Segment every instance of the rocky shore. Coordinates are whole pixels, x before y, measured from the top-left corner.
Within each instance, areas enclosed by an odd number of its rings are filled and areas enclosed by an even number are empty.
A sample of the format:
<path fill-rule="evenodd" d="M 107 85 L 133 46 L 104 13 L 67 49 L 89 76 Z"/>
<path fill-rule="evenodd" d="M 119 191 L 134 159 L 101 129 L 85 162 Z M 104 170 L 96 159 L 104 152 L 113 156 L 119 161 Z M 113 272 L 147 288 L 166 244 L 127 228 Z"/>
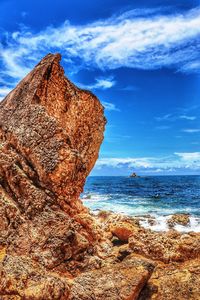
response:
<path fill-rule="evenodd" d="M 96 217 L 79 200 L 86 178 L 97 160 L 106 121 L 104 115 L 102 106 L 99 101 L 92 93 L 78 88 L 67 79 L 60 64 L 60 55 L 49 54 L 34 68 L 0 104 L 0 300 L 55 300 L 59 299 L 82 300 L 146 300 L 150 299 L 163 300 L 200 299 L 200 233 L 179 233 L 173 229 L 174 222 L 188 223 L 187 217 L 177 217 L 170 221 L 171 230 L 167 232 L 155 232 L 141 227 L 136 219 L 101 211 Z"/>

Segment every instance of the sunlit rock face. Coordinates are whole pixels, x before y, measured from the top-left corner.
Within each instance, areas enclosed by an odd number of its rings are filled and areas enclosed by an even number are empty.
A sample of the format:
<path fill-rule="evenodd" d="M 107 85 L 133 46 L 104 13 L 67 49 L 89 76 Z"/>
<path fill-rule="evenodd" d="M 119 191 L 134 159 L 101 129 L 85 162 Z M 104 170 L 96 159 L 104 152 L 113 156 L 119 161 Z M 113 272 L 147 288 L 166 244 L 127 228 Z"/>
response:
<path fill-rule="evenodd" d="M 153 272 L 154 266 L 151 262 L 124 254 L 118 255 L 108 237 L 113 235 L 106 231 L 99 220 L 94 218 L 79 200 L 86 178 L 95 164 L 102 141 L 106 121 L 104 115 L 103 108 L 98 99 L 90 92 L 81 90 L 71 83 L 64 75 L 63 69 L 60 65 L 60 55 L 49 54 L 36 66 L 0 104 L 0 300 L 55 300 L 59 299 L 84 300 L 136 300 Z M 125 242 L 132 233 L 126 229 L 122 232 Z"/>
<path fill-rule="evenodd" d="M 6 276 L 16 277 L 13 273 L 16 268 L 15 263 L 23 270 L 23 263 L 28 275 L 31 268 L 37 268 L 44 278 L 46 273 L 39 270 L 43 267 L 52 269 L 66 261 L 70 260 L 78 261 L 77 256 L 88 251 L 93 252 L 92 248 L 101 235 L 91 221 L 89 223 L 82 217 L 88 213 L 78 198 L 82 191 L 86 178 L 95 164 L 103 137 L 104 128 L 106 123 L 102 106 L 97 98 L 90 92 L 81 90 L 69 81 L 64 75 L 63 69 L 60 65 L 60 55 L 49 54 L 33 69 L 0 104 L 0 228 L 1 266 L 2 275 L 0 281 L 0 290 L 10 292 Z M 17 285 L 12 290 L 20 289 Z M 21 289 L 25 289 L 21 283 Z M 35 266 L 38 262 L 40 267 Z"/>

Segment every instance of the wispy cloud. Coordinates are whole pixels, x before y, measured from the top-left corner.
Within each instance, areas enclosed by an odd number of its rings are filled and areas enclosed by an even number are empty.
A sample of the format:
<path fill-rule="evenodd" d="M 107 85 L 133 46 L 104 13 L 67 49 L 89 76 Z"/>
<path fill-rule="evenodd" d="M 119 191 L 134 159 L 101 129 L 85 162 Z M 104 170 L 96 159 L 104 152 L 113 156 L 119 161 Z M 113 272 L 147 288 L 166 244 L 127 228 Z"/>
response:
<path fill-rule="evenodd" d="M 0 102 L 11 90 L 11 88 L 3 86 L 1 87 L 0 88 Z"/>
<path fill-rule="evenodd" d="M 170 126 L 166 126 L 165 125 L 161 126 L 158 126 L 154 129 L 161 130 L 166 130 L 170 129 Z"/>
<path fill-rule="evenodd" d="M 165 115 L 157 117 L 154 118 L 158 121 L 166 121 L 167 120 L 168 121 L 169 119 L 170 121 L 173 116 L 172 114 L 165 114 Z"/>
<path fill-rule="evenodd" d="M 175 152 L 169 156 L 159 157 L 143 157 L 137 158 L 139 157 L 131 158 L 100 158 L 97 162 L 95 168 L 98 170 L 106 168 L 118 169 L 122 169 L 128 171 L 129 173 L 133 170 L 138 171 L 145 173 L 175 173 L 181 170 L 182 172 L 195 171 L 200 171 L 200 152 Z"/>
<path fill-rule="evenodd" d="M 200 152 L 188 152 L 190 153 L 186 152 L 184 153 L 176 152 L 175 154 L 179 156 L 183 161 L 190 162 L 194 162 L 198 161 L 200 164 Z"/>
<path fill-rule="evenodd" d="M 166 114 L 162 116 L 156 117 L 154 118 L 158 121 L 169 121 L 184 120 L 193 121 L 197 119 L 197 117 L 196 116 L 186 115 L 180 115 L 176 113 L 169 113 L 171 114 Z"/>
<path fill-rule="evenodd" d="M 102 103 L 106 110 L 111 111 L 121 111 L 116 107 L 117 106 L 113 103 L 102 101 Z"/>
<path fill-rule="evenodd" d="M 131 11 L 103 20 L 80 26 L 70 24 L 68 20 L 58 27 L 51 26 L 40 32 L 34 34 L 29 28 L 22 28 L 21 31 L 11 33 L 6 32 L 1 41 L 0 46 L 0 62 L 2 66 L 0 76 L 8 76 L 16 78 L 21 78 L 32 68 L 36 61 L 49 51 L 53 52 L 58 51 L 62 53 L 68 65 L 69 70 L 78 66 L 80 68 L 85 67 L 89 68 L 114 69 L 122 67 L 128 67 L 140 69 L 155 69 L 165 67 L 171 67 L 183 72 L 199 72 L 200 60 L 200 46 L 199 42 L 200 34 L 200 7 L 194 9 L 181 14 L 174 13 L 166 14 L 161 9 L 153 10 L 143 9 Z M 98 85 L 107 85 L 102 82 Z"/>
<path fill-rule="evenodd" d="M 86 85 L 87 84 L 78 83 L 76 84 L 80 87 L 84 89 L 94 90 L 99 89 L 108 89 L 114 86 L 116 83 L 113 77 L 109 77 L 105 78 L 101 77 L 102 78 L 97 78 L 95 79 L 95 83 Z"/>
<path fill-rule="evenodd" d="M 181 115 L 178 117 L 181 119 L 189 120 L 192 121 L 197 119 L 197 117 L 195 116 Z"/>
<path fill-rule="evenodd" d="M 200 132 L 200 129 L 196 128 L 190 128 L 186 129 L 181 130 L 186 133 L 196 133 Z"/>

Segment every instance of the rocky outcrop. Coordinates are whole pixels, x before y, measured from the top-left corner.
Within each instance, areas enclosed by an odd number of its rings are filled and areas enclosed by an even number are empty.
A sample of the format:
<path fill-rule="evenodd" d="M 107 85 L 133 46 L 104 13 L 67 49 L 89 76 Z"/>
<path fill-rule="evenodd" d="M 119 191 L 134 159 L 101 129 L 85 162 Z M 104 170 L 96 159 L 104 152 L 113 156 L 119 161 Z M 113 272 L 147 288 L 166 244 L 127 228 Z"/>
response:
<path fill-rule="evenodd" d="M 72 299 L 113 299 L 137 299 L 140 292 L 152 273 L 153 265 L 127 258 L 126 262 L 117 261 L 111 254 L 112 245 L 104 231 L 79 200 L 86 178 L 95 164 L 103 137 L 105 122 L 102 106 L 99 101 L 92 93 L 78 88 L 65 77 L 63 69 L 60 65 L 60 55 L 53 55 L 49 54 L 34 68 L 0 104 L 0 299 L 6 300 L 35 299 L 41 300 Z"/>
<path fill-rule="evenodd" d="M 86 300 L 90 299 L 105 300 L 122 300 L 120 299 L 129 300 L 137 300 L 141 290 L 146 282 L 149 278 L 154 268 L 153 264 L 142 259 L 128 258 L 124 259 L 122 263 L 115 263 L 107 264 L 103 267 L 98 270 L 83 273 L 74 280 L 70 295 L 70 300 Z"/>
<path fill-rule="evenodd" d="M 59 279 L 39 270 L 44 267 L 48 270 L 53 269 L 68 261 L 75 267 L 81 265 L 81 255 L 85 257 L 90 250 L 91 253 L 96 242 L 102 237 L 93 223 L 84 217 L 87 211 L 79 200 L 79 196 L 82 191 L 87 176 L 91 170 L 98 156 L 99 148 L 102 141 L 105 122 L 103 108 L 97 98 L 89 92 L 78 89 L 64 76 L 64 72 L 59 63 L 61 55 L 47 55 L 18 85 L 0 104 L 0 246 L 6 254 L 1 263 L 0 276 L 0 295 L 16 293 L 23 297 L 27 293 L 23 283 L 27 286 L 34 285 L 33 273 L 38 272 L 37 276 L 41 276 L 41 284 L 36 288 L 46 295 L 42 299 L 49 299 L 48 290 L 54 290 L 54 286 Z M 21 283 L 15 280 L 16 276 L 23 279 Z M 65 286 L 62 290 L 67 288 L 63 282 L 60 286 Z"/>
<path fill-rule="evenodd" d="M 60 55 L 49 54 L 18 85 L 0 104 L 0 300 L 7 300 L 151 300 L 200 299 L 199 280 L 200 234 L 196 233 L 181 234 L 173 230 L 166 232 L 155 232 L 141 227 L 137 219 L 101 211 L 98 216 L 93 216 L 83 205 L 79 198 L 86 179 L 95 163 L 103 137 L 105 122 L 102 105 L 92 93 L 77 88 L 64 76 L 64 72 L 60 64 Z M 187 216 L 176 216 L 171 219 L 173 224 L 187 224 Z"/>
<path fill-rule="evenodd" d="M 146 286 L 140 295 L 139 300 L 200 300 L 200 269 L 199 260 L 190 260 L 186 262 L 179 264 L 159 265 L 155 270 L 151 278 Z"/>
<path fill-rule="evenodd" d="M 190 224 L 190 215 L 188 214 L 175 214 L 171 216 L 169 220 L 168 218 L 167 224 L 168 223 L 169 228 L 173 228 L 177 225 L 179 225 L 186 226 Z"/>
<path fill-rule="evenodd" d="M 171 230 L 167 232 L 157 232 L 142 228 L 139 224 L 137 219 L 117 214 L 109 213 L 99 213 L 97 218 L 102 223 L 102 227 L 107 233 L 107 235 L 113 243 L 113 249 L 112 247 L 113 256 L 119 260 L 123 260 L 130 257 L 146 259 L 155 266 L 153 273 L 148 282 L 142 290 L 138 298 L 140 300 L 177 300 L 196 300 L 200 299 L 200 233 L 196 233 L 192 232 L 188 233 L 181 233 L 174 230 Z"/>

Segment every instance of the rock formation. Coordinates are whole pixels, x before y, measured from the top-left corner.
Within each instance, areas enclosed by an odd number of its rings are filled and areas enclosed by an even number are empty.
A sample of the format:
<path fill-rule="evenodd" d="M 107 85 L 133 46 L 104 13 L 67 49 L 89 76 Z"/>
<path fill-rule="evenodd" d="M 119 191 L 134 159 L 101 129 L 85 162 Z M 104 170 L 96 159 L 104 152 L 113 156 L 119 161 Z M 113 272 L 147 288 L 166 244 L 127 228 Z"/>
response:
<path fill-rule="evenodd" d="M 137 219 L 117 214 L 102 212 L 97 217 L 101 224 L 104 231 L 107 232 L 107 236 L 112 241 L 113 245 L 112 251 L 114 256 L 120 260 L 122 260 L 133 257 L 138 257 L 150 260 L 149 262 L 155 265 L 152 275 L 148 282 L 144 287 L 137 300 L 200 300 L 200 233 L 196 233 L 192 232 L 188 233 L 181 233 L 174 230 L 171 230 L 167 232 L 156 232 L 140 227 Z M 178 218 L 176 214 L 174 218 Z"/>
<path fill-rule="evenodd" d="M 0 104 L 0 300 L 147 300 L 200 300 L 200 269 L 199 265 L 200 249 L 200 233 L 181 234 L 173 230 L 166 232 L 156 232 L 140 227 L 138 219 L 102 212 L 97 216 L 93 216 L 83 205 L 79 198 L 86 179 L 95 163 L 103 137 L 105 122 L 102 106 L 97 98 L 90 92 L 77 88 L 64 76 L 64 72 L 60 64 L 60 55 L 48 54 L 18 85 Z M 188 224 L 188 215 L 176 215 L 170 219 L 170 228 L 177 224 Z"/>
<path fill-rule="evenodd" d="M 121 262 L 111 255 L 111 243 L 107 238 L 102 229 L 79 200 L 86 178 L 95 164 L 103 137 L 105 122 L 102 106 L 96 97 L 88 91 L 81 90 L 71 83 L 64 75 L 63 68 L 59 65 L 60 55 L 53 55 L 49 54 L 34 68 L 0 104 L 0 300 L 36 299 L 40 300 L 57 299 L 72 299 L 76 300 L 105 299 L 120 300 L 137 299 L 140 292 L 153 271 L 153 265 L 145 260 L 134 258 L 127 259 Z"/>

